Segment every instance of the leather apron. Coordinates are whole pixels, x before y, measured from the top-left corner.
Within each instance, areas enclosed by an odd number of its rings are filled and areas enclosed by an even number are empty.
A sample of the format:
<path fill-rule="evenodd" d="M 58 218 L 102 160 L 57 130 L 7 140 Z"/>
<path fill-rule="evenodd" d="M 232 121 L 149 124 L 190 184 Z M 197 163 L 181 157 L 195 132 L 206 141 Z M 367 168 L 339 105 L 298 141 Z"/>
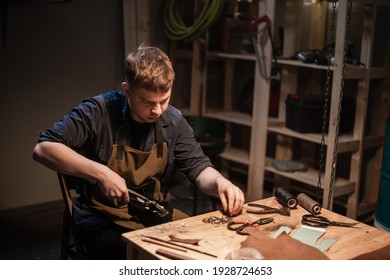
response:
<path fill-rule="evenodd" d="M 108 167 L 126 180 L 127 187 L 150 199 L 154 199 L 160 201 L 163 197 L 160 190 L 160 179 L 164 171 L 168 161 L 168 150 L 167 143 L 162 136 L 162 128 L 160 118 L 155 123 L 154 127 L 156 142 L 149 152 L 140 151 L 125 145 L 127 132 L 120 129 L 116 138 L 116 142 L 113 146 L 111 155 L 107 164 Z M 101 192 L 100 188 L 96 187 L 92 195 L 91 202 L 91 206 L 102 213 L 115 223 L 119 225 L 133 230 L 138 229 L 145 228 L 145 222 L 141 221 L 129 213 L 129 205 L 125 205 L 119 206 Z M 174 209 L 173 216 L 174 220 L 187 217 L 189 216 L 176 209 Z"/>

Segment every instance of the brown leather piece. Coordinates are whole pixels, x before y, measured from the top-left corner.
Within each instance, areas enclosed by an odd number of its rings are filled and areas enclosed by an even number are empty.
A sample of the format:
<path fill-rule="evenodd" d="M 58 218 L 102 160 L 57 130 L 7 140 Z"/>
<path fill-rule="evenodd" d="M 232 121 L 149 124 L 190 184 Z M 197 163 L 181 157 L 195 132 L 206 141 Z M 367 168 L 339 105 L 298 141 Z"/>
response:
<path fill-rule="evenodd" d="M 245 231 L 251 234 L 246 239 L 241 245 L 243 247 L 249 247 L 253 248 L 257 250 L 263 255 L 264 259 L 273 260 L 327 260 L 329 259 L 326 255 L 316 248 L 309 245 L 303 243 L 293 238 L 285 233 L 280 234 L 277 238 L 273 238 L 268 236 L 269 233 L 264 232 L 258 229 L 253 228 L 249 228 Z"/>

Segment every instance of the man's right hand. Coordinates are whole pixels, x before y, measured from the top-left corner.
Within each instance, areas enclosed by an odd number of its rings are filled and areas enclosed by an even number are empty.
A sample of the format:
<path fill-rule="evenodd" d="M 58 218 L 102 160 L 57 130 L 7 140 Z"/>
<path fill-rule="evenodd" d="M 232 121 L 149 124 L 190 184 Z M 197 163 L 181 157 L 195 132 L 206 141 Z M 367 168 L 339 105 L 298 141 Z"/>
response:
<path fill-rule="evenodd" d="M 107 197 L 112 201 L 113 201 L 115 205 L 120 206 L 128 204 L 129 200 L 129 195 L 125 180 L 119 175 L 110 169 L 109 170 L 102 180 L 99 181 L 98 186 L 103 194 Z"/>

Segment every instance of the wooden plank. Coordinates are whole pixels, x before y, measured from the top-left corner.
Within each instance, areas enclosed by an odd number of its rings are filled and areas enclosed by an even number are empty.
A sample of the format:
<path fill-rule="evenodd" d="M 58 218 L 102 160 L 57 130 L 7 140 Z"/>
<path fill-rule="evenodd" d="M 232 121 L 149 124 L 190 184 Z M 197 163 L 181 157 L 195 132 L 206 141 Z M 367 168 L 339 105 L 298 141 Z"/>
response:
<path fill-rule="evenodd" d="M 123 13 L 124 35 L 124 43 L 125 55 L 136 49 L 138 45 L 144 42 L 150 44 L 150 21 L 149 4 L 149 0 L 144 0 L 140 1 L 136 0 L 123 0 Z M 138 16 L 142 14 L 142 17 Z"/>
<path fill-rule="evenodd" d="M 270 76 L 271 72 L 272 56 L 272 48 L 270 40 L 269 40 L 264 44 L 257 43 L 256 47 L 260 49 L 259 53 L 262 53 L 262 58 L 258 57 L 256 62 L 255 79 L 254 92 L 252 125 L 250 145 L 249 165 L 248 178 L 248 183 L 246 195 L 247 200 L 255 200 L 263 198 L 264 173 L 266 153 L 267 134 L 266 134 L 268 123 L 269 102 L 270 88 L 270 81 L 264 78 L 263 76 Z M 275 1 L 265 1 L 263 2 L 259 2 L 259 10 L 258 14 L 264 14 L 268 16 L 273 23 L 274 19 Z M 260 69 L 264 69 L 265 73 L 261 76 Z"/>

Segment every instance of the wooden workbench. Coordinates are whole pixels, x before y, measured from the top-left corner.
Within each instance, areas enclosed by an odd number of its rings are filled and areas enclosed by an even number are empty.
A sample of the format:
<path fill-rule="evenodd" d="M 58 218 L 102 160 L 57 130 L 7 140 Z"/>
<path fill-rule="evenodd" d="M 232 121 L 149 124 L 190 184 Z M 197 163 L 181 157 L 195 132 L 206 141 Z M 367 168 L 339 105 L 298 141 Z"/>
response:
<path fill-rule="evenodd" d="M 167 259 L 156 253 L 156 249 L 162 249 L 186 256 L 190 259 L 206 260 L 211 259 L 224 259 L 231 252 L 240 248 L 241 242 L 245 240 L 248 236 L 239 235 L 235 232 L 227 229 L 226 224 L 220 225 L 216 224 L 206 223 L 202 220 L 213 216 L 220 217 L 224 215 L 219 211 L 212 212 L 164 224 L 130 232 L 123 234 L 122 239 L 127 243 L 127 255 L 128 259 Z M 390 245 L 390 233 L 376 228 L 363 223 L 358 223 L 354 228 L 331 226 L 327 228 L 325 233 L 318 241 L 319 243 L 323 239 L 331 238 L 338 240 L 324 253 L 328 258 L 341 260 L 346 259 L 351 259 L 359 255 L 371 252 Z M 307 211 L 299 206 L 295 209 L 291 210 L 291 216 L 284 216 L 277 214 L 250 214 L 245 211 L 249 207 L 245 204 L 242 213 L 234 219 L 253 221 L 263 217 L 273 217 L 274 221 L 259 228 L 272 238 L 281 226 L 286 226 L 292 229 L 290 235 L 294 234 L 295 231 L 302 226 L 301 221 L 302 215 L 309 214 Z M 188 250 L 184 252 L 179 251 L 143 241 L 145 235 L 156 237 L 169 241 L 169 235 L 175 235 L 176 237 L 188 239 L 201 239 L 197 245 L 185 245 L 217 256 L 217 258 Z M 356 221 L 325 209 L 322 209 L 321 214 L 331 220 L 346 222 L 356 222 Z M 274 207 L 280 207 L 280 204 L 272 197 L 255 202 Z"/>

